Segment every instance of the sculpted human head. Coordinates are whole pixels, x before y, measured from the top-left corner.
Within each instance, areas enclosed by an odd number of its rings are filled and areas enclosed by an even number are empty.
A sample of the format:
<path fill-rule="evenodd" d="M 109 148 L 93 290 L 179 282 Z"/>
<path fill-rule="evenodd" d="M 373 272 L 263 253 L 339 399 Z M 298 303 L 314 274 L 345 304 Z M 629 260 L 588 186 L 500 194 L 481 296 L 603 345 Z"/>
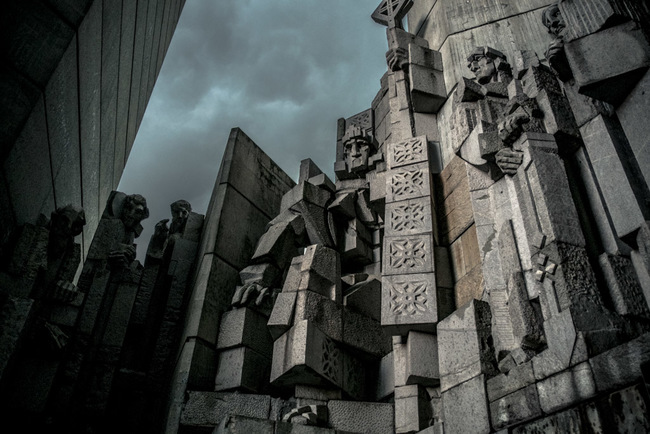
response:
<path fill-rule="evenodd" d="M 367 171 L 369 158 L 373 150 L 372 144 L 357 125 L 351 125 L 347 130 L 343 138 L 343 145 L 344 159 L 346 164 L 346 168 L 349 173 L 361 173 Z"/>
<path fill-rule="evenodd" d="M 470 55 L 467 59 L 468 63 L 468 67 L 475 76 L 477 82 L 484 85 L 491 82 L 506 81 L 506 78 L 511 76 L 511 70 L 510 66 L 507 62 L 504 54 L 489 47 L 477 47 Z"/>
<path fill-rule="evenodd" d="M 542 17 L 542 21 L 545 27 L 547 27 L 548 31 L 556 37 L 560 37 L 566 26 L 566 24 L 560 10 L 559 2 L 544 10 Z"/>
<path fill-rule="evenodd" d="M 184 200 L 178 200 L 170 205 L 172 217 L 172 222 L 170 226 L 170 234 L 182 232 L 188 217 L 192 210 L 191 204 Z"/>
<path fill-rule="evenodd" d="M 50 227 L 50 232 L 56 236 L 62 238 L 72 238 L 82 233 L 83 227 L 86 223 L 85 214 L 83 209 L 72 205 L 67 205 L 64 207 L 59 208 L 51 214 Z"/>
<path fill-rule="evenodd" d="M 125 197 L 122 207 L 120 217 L 126 229 L 132 231 L 136 231 L 137 228 L 141 221 L 149 217 L 149 211 L 147 207 L 146 199 L 142 196 L 138 194 L 134 194 Z"/>

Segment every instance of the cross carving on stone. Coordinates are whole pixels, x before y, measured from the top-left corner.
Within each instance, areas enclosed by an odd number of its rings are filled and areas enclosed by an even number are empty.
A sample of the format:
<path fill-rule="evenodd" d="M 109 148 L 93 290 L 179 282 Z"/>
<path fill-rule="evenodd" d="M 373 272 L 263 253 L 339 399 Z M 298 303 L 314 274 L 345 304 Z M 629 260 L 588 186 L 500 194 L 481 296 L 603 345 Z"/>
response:
<path fill-rule="evenodd" d="M 385 25 L 390 29 L 395 27 L 403 29 L 402 20 L 413 5 L 413 0 L 383 0 L 375 10 L 372 15 L 372 19 L 379 24 Z"/>

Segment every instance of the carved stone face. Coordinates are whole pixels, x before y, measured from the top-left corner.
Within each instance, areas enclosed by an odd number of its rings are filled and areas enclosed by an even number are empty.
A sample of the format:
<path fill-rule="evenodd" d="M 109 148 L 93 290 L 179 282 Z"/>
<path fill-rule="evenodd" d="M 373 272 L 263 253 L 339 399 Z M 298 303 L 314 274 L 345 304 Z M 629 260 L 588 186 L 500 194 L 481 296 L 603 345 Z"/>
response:
<path fill-rule="evenodd" d="M 474 73 L 475 77 L 480 84 L 485 84 L 490 82 L 497 77 L 497 71 L 496 66 L 494 62 L 490 57 L 486 56 L 475 56 L 469 64 L 469 69 Z"/>
<path fill-rule="evenodd" d="M 171 204 L 172 222 L 170 226 L 170 233 L 176 233 L 182 231 L 189 215 L 191 211 L 191 206 L 188 201 L 180 200 Z"/>
<path fill-rule="evenodd" d="M 142 220 L 149 216 L 149 211 L 146 205 L 146 202 L 142 196 L 138 195 L 130 195 L 124 201 L 122 211 L 120 217 L 127 231 L 135 231 Z"/>
<path fill-rule="evenodd" d="M 557 4 L 551 6 L 544 11 L 542 19 L 543 23 L 547 28 L 550 33 L 557 37 L 559 37 L 563 31 L 565 29 L 566 25 L 560 10 Z"/>
<path fill-rule="evenodd" d="M 359 138 L 353 138 L 345 142 L 344 147 L 344 156 L 348 172 L 355 173 L 366 171 L 368 168 L 368 161 L 370 154 L 370 145 L 366 140 Z"/>
<path fill-rule="evenodd" d="M 84 210 L 80 208 L 68 205 L 57 209 L 51 216 L 51 224 L 50 231 L 58 237 L 63 238 L 74 237 L 82 233 L 83 227 L 86 223 Z"/>

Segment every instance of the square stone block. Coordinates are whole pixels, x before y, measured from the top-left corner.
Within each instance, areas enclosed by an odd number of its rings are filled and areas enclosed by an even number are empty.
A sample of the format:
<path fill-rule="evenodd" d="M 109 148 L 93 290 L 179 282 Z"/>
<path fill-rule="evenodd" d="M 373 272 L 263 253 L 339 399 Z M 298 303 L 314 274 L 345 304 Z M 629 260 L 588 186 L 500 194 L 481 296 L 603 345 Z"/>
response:
<path fill-rule="evenodd" d="M 581 94 L 616 105 L 621 103 L 647 70 L 650 65 L 650 47 L 637 23 L 631 21 L 581 38 L 564 45 L 566 54 Z"/>
<path fill-rule="evenodd" d="M 269 332 L 274 340 L 287 331 L 293 323 L 296 302 L 297 296 L 297 292 L 280 292 L 277 297 L 267 324 Z"/>
<path fill-rule="evenodd" d="M 527 387 L 504 397 L 490 404 L 490 410 L 493 428 L 500 429 L 518 423 L 537 417 L 542 415 L 536 386 L 532 384 Z"/>
<path fill-rule="evenodd" d="M 435 386 L 439 384 L 439 372 L 438 351 L 437 336 L 433 334 L 424 333 L 416 331 L 409 332 L 406 344 L 407 356 L 407 363 L 406 378 L 407 384 L 418 384 L 424 386 Z"/>
<path fill-rule="evenodd" d="M 426 162 L 393 169 L 387 174 L 386 197 L 386 203 L 426 196 L 431 196 L 432 192 L 431 188 L 430 171 Z"/>
<path fill-rule="evenodd" d="M 393 404 L 363 402 L 343 401 L 332 400 L 328 402 L 329 418 L 329 422 L 332 427 L 340 431 L 357 432 L 363 427 L 364 432 L 376 434 L 394 434 L 394 408 Z"/>
<path fill-rule="evenodd" d="M 420 136 L 395 143 L 391 143 L 387 145 L 387 159 L 388 167 L 392 169 L 413 164 L 420 163 L 428 161 L 428 144 L 426 136 Z"/>
<path fill-rule="evenodd" d="M 222 317 L 217 344 L 217 349 L 221 350 L 241 346 L 246 346 L 262 354 L 269 355 L 271 354 L 273 343 L 271 336 L 267 328 L 267 319 L 259 313 L 248 308 L 244 307 L 225 312 Z"/>
<path fill-rule="evenodd" d="M 233 349 L 226 350 L 219 353 L 218 360 L 218 368 L 215 383 L 215 390 L 218 391 L 238 389 L 242 389 L 251 392 L 258 392 L 266 389 L 269 381 L 270 364 L 270 360 L 256 352 L 246 347 L 241 347 Z"/>
<path fill-rule="evenodd" d="M 596 395 L 596 386 L 591 368 L 589 363 L 585 362 L 571 369 L 556 375 L 540 382 L 536 385 L 539 395 L 539 399 L 542 410 L 547 413 L 552 413 L 561 409 L 588 399 Z"/>
<path fill-rule="evenodd" d="M 383 276 L 382 281 L 382 319 L 381 324 L 393 333 L 404 334 L 410 330 L 433 331 L 438 320 L 436 287 L 435 282 L 435 276 L 432 272 L 425 274 L 416 274 L 393 276 Z"/>
<path fill-rule="evenodd" d="M 333 386 L 342 387 L 343 377 L 343 361 L 342 352 L 336 342 L 329 338 L 309 320 L 297 321 L 290 330 L 275 341 L 274 346 L 271 374 L 271 383 L 278 386 L 288 386 L 296 384 L 303 384 L 317 386 Z"/>
<path fill-rule="evenodd" d="M 488 412 L 487 399 L 485 390 L 484 375 L 480 375 L 470 380 L 450 389 L 443 393 L 444 430 L 446 434 L 490 433 L 490 421 Z"/>
<path fill-rule="evenodd" d="M 387 236 L 384 238 L 383 267 L 383 275 L 396 275 L 434 272 L 433 244 L 431 234 L 425 234 L 423 235 L 401 236 Z"/>
<path fill-rule="evenodd" d="M 429 233 L 433 231 L 431 200 L 430 196 L 421 198 L 397 202 L 393 202 L 386 205 L 385 222 L 385 234 L 389 236 L 399 236 Z"/>
<path fill-rule="evenodd" d="M 443 391 L 479 375 L 483 374 L 494 375 L 498 372 L 492 344 L 491 329 L 491 316 L 489 304 L 478 300 L 473 300 L 453 313 L 438 324 L 437 330 L 439 354 L 439 364 L 441 379 L 441 387 Z"/>
<path fill-rule="evenodd" d="M 423 386 L 417 385 L 395 387 L 395 433 L 411 433 L 419 431 L 427 427 L 432 415 L 432 409 L 430 405 L 427 391 Z"/>

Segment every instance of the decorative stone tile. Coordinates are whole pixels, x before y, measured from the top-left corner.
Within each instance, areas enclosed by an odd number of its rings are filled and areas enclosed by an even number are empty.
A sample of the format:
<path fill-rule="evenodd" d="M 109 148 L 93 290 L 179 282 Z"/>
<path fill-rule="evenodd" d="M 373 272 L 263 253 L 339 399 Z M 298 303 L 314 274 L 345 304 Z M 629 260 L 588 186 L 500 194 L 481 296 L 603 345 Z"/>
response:
<path fill-rule="evenodd" d="M 389 144 L 387 154 L 389 168 L 395 168 L 411 164 L 428 161 L 428 146 L 426 136 L 419 136 L 421 137 L 412 138 L 401 142 Z"/>
<path fill-rule="evenodd" d="M 432 231 L 432 215 L 430 198 L 425 197 L 418 199 L 414 199 L 407 201 L 394 202 L 386 205 L 386 214 L 385 235 L 409 235 L 426 233 Z"/>
<path fill-rule="evenodd" d="M 391 171 L 387 177 L 387 181 L 386 202 L 392 202 L 431 195 L 430 173 L 426 163 L 422 163 L 396 169 Z"/>
<path fill-rule="evenodd" d="M 384 244 L 383 260 L 384 264 L 383 274 L 385 275 L 434 272 L 433 252 L 431 234 L 400 237 L 385 237 Z"/>
<path fill-rule="evenodd" d="M 417 327 L 421 325 L 430 325 L 434 330 L 437 319 L 437 298 L 435 282 L 435 276 L 432 272 L 425 274 L 413 274 L 398 276 L 384 276 L 382 280 L 382 326 L 387 327 L 393 326 L 406 331 L 413 329 L 426 330 L 427 327 Z"/>

